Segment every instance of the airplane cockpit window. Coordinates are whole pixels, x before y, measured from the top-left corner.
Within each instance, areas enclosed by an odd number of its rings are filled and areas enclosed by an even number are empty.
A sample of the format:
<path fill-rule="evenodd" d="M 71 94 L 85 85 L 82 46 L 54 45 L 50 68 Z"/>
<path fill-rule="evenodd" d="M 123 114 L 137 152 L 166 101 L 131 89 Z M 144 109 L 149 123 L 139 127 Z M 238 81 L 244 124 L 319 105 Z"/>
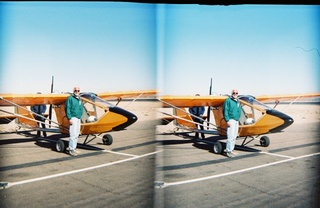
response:
<path fill-rule="evenodd" d="M 84 123 L 89 123 L 94 122 L 100 119 L 101 116 L 108 112 L 108 109 L 115 106 L 106 101 L 101 99 L 102 98 L 97 97 L 97 95 L 93 93 L 83 93 L 79 95 L 83 98 L 84 108 L 83 114 L 81 120 Z"/>
<path fill-rule="evenodd" d="M 241 105 L 242 109 L 240 119 L 239 121 L 240 125 L 249 125 L 254 123 L 262 116 L 262 112 L 260 111 L 259 111 L 251 106 L 243 104 Z"/>
<path fill-rule="evenodd" d="M 241 104 L 242 110 L 239 122 L 241 126 L 242 125 L 249 125 L 254 123 L 263 115 L 263 111 L 259 110 L 260 109 L 258 108 L 266 110 L 271 108 L 263 104 L 256 100 L 255 99 L 253 96 L 239 96 L 239 99 L 245 101 L 246 103 L 243 103 Z M 250 105 L 246 104 L 247 103 L 251 104 Z M 255 106 L 257 107 L 252 107 Z"/>

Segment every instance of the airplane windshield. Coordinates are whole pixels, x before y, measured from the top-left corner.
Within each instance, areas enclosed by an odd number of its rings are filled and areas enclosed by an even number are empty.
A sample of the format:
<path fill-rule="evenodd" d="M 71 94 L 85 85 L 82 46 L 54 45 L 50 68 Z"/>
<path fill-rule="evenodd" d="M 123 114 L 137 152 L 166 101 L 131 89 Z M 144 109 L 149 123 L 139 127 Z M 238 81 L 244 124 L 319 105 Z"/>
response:
<path fill-rule="evenodd" d="M 83 97 L 95 103 L 97 103 L 104 106 L 108 107 L 112 107 L 116 106 L 98 97 L 96 94 L 92 93 L 83 93 L 82 95 L 81 93 L 81 97 Z"/>
<path fill-rule="evenodd" d="M 261 108 L 267 110 L 272 108 L 256 100 L 253 96 L 247 95 L 245 96 L 239 96 L 239 99 L 244 101 L 252 105 L 254 105 Z"/>

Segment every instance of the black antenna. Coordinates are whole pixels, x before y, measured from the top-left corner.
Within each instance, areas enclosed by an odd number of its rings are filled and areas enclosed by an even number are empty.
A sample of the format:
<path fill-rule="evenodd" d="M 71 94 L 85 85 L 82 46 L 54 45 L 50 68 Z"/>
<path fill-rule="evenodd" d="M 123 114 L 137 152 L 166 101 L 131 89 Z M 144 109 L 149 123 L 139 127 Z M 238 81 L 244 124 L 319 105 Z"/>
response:
<path fill-rule="evenodd" d="M 52 76 L 51 90 L 51 93 L 53 93 L 53 89 L 54 81 L 54 76 Z"/>
<path fill-rule="evenodd" d="M 53 105 L 51 104 L 50 103 L 49 112 L 49 127 L 51 127 L 52 112 Z M 51 91 L 52 94 L 53 92 L 54 78 L 54 76 L 52 76 Z"/>
<path fill-rule="evenodd" d="M 207 113 L 207 121 L 208 121 L 207 125 L 207 129 L 209 129 L 210 117 L 211 106 L 208 106 Z M 211 77 L 210 82 L 209 95 L 213 94 L 212 93 L 212 79 Z"/>

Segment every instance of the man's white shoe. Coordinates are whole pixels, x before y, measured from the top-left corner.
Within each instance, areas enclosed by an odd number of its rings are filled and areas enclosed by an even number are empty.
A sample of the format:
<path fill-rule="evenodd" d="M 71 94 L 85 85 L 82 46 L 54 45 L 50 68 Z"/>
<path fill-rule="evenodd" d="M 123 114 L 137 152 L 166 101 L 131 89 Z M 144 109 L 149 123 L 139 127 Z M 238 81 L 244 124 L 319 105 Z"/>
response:
<path fill-rule="evenodd" d="M 70 150 L 72 151 L 69 151 L 69 154 L 72 156 L 77 156 L 76 152 L 74 150 Z"/>
<path fill-rule="evenodd" d="M 226 156 L 230 158 L 234 157 L 234 155 L 230 152 L 226 152 Z"/>

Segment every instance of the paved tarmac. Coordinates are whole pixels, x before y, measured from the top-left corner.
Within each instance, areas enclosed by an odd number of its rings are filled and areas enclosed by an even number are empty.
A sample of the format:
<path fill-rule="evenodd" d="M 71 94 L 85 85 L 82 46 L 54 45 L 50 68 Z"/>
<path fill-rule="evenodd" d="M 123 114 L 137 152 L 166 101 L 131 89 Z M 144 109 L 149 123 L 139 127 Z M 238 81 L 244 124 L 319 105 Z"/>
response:
<path fill-rule="evenodd" d="M 111 133 L 114 139 L 113 145 L 109 146 L 103 145 L 101 140 L 94 140 L 89 144 L 96 149 L 89 149 L 79 146 L 80 154 L 76 157 L 72 157 L 65 153 L 59 153 L 52 149 L 52 143 L 45 141 L 37 141 L 33 137 L 37 132 L 29 132 L 18 134 L 0 134 L 0 157 L 1 161 L 0 172 L 0 182 L 3 187 L 0 191 L 0 207 L 114 207 L 152 207 L 154 194 L 154 170 L 156 147 L 154 132 L 156 123 L 152 121 L 141 121 L 129 127 L 124 131 L 115 132 Z M 49 138 L 53 139 L 55 136 L 49 133 Z M 78 141 L 83 142 L 85 138 L 81 137 Z"/>
<path fill-rule="evenodd" d="M 261 147 L 258 141 L 254 141 L 247 146 L 259 151 L 236 150 L 236 157 L 230 158 L 220 154 L 213 154 L 211 146 L 201 142 L 194 143 L 187 137 L 165 134 L 159 134 L 157 138 L 163 145 L 163 150 L 158 156 L 157 165 L 155 207 L 173 207 L 177 208 L 198 207 L 284 207 L 320 207 L 320 162 L 320 135 L 319 122 L 299 123 L 291 126 L 281 133 L 268 135 L 271 141 L 270 147 Z M 236 144 L 241 145 L 242 140 L 238 140 Z"/>

